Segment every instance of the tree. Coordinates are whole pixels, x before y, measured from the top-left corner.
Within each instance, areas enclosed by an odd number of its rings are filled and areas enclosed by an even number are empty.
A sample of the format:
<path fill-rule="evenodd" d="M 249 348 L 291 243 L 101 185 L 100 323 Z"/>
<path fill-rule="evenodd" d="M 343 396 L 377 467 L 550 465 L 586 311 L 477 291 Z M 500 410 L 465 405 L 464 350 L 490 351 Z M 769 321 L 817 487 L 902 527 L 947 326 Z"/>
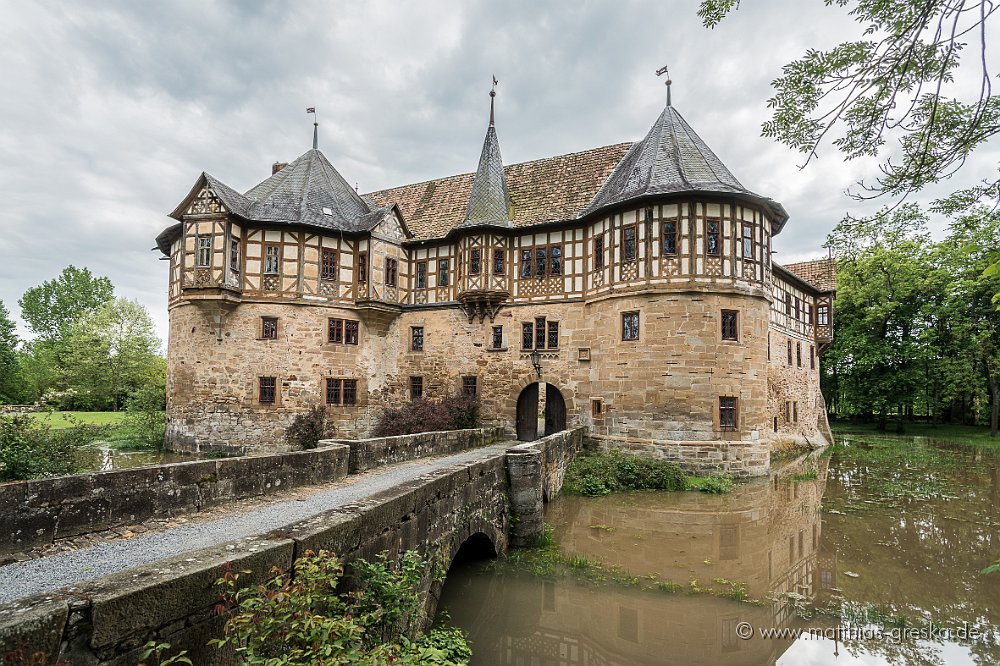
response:
<path fill-rule="evenodd" d="M 0 403 L 17 403 L 22 395 L 21 383 L 20 360 L 18 352 L 18 339 L 15 332 L 15 326 L 4 304 L 0 300 Z"/>
<path fill-rule="evenodd" d="M 126 398 L 142 386 L 158 381 L 163 365 L 159 356 L 160 342 L 155 333 L 152 320 L 144 307 L 136 301 L 118 298 L 108 302 L 76 321 L 66 330 L 59 362 L 62 386 L 75 391 L 82 406 L 92 409 L 109 407 L 116 410 L 124 405 Z"/>
<path fill-rule="evenodd" d="M 774 110 L 772 119 L 764 124 L 762 133 L 806 154 L 808 163 L 828 139 L 849 159 L 878 158 L 882 175 L 873 182 L 859 182 L 853 196 L 864 199 L 884 195 L 902 198 L 957 172 L 976 148 L 1000 131 L 1000 99 L 993 96 L 986 52 L 986 25 L 996 8 L 991 0 L 824 0 L 827 5 L 847 6 L 863 30 L 858 39 L 840 44 L 827 51 L 812 50 L 784 67 L 782 75 L 772 83 L 776 93 L 767 103 Z M 954 214 L 986 199 L 994 210 L 1000 203 L 1000 179 L 994 176 L 936 203 L 938 209 Z M 706 27 L 713 28 L 739 5 L 739 0 L 702 0 L 698 13 Z M 962 63 L 960 57 L 970 43 L 973 47 L 965 71 L 978 76 L 980 85 L 969 95 L 948 96 L 956 91 L 955 76 Z M 886 158 L 884 154 L 888 140 L 898 143 Z"/>
<path fill-rule="evenodd" d="M 46 340 L 56 340 L 61 338 L 70 325 L 86 314 L 93 311 L 113 298 L 113 285 L 108 277 L 95 277 L 86 267 L 79 269 L 72 265 L 64 269 L 59 276 L 27 290 L 19 301 L 21 316 L 35 334 Z"/>

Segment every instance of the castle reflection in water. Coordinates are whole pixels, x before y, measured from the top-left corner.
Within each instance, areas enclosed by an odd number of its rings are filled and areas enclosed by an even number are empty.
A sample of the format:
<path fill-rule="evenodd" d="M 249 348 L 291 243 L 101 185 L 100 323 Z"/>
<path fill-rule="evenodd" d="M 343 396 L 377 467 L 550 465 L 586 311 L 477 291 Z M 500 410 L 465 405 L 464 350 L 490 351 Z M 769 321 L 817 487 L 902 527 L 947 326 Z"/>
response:
<path fill-rule="evenodd" d="M 699 493 L 637 493 L 594 499 L 563 496 L 551 505 L 546 519 L 554 525 L 556 540 L 564 552 L 581 555 L 638 576 L 655 576 L 689 588 L 694 580 L 699 587 L 727 588 L 714 579 L 744 583 L 750 598 L 762 600 L 759 606 L 705 594 L 651 592 L 613 585 L 592 586 L 566 579 L 547 580 L 528 575 L 468 575 L 449 582 L 442 602 L 470 635 L 474 652 L 473 664 L 487 666 L 624 666 L 632 664 L 774 664 L 794 641 L 790 639 L 739 639 L 737 626 L 744 621 L 756 628 L 781 628 L 805 625 L 797 616 L 795 601 L 807 602 L 837 591 L 837 554 L 822 551 L 820 507 L 826 484 L 827 458 L 787 466 L 767 481 L 740 486 L 730 494 L 718 496 Z M 808 468 L 819 468 L 815 480 L 798 480 Z"/>

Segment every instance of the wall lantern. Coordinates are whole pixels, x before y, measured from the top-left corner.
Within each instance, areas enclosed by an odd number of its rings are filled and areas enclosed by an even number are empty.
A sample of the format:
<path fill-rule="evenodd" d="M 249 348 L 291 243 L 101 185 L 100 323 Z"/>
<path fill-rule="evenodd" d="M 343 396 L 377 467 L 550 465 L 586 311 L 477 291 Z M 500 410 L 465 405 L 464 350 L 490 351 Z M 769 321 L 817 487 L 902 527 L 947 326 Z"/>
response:
<path fill-rule="evenodd" d="M 538 377 L 541 378 L 542 376 L 542 369 L 540 361 L 541 359 L 541 353 L 536 349 L 531 352 L 530 359 L 533 367 L 536 372 Z"/>

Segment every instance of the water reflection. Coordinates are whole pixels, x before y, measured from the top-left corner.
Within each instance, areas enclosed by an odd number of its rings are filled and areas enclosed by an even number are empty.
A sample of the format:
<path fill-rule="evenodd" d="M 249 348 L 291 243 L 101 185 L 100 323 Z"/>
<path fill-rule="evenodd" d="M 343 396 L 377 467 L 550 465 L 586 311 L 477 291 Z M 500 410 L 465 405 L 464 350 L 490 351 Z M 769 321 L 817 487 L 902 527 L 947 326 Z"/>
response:
<path fill-rule="evenodd" d="M 996 457 L 967 449 L 943 449 L 927 444 L 940 454 L 899 460 L 842 455 L 803 461 L 786 467 L 767 481 L 748 484 L 723 497 L 694 493 L 641 493 L 599 498 L 562 497 L 550 504 L 547 516 L 562 550 L 639 575 L 680 583 L 686 590 L 670 594 L 608 584 L 595 586 L 567 578 L 543 579 L 526 572 L 498 574 L 478 568 L 450 573 L 442 600 L 454 622 L 470 632 L 477 665 L 760 664 L 1000 663 L 996 640 L 997 610 L 1000 606 L 1000 577 L 985 580 L 977 571 L 997 558 L 997 508 L 1000 503 L 1000 466 Z M 940 625 L 958 626 L 967 621 L 991 635 L 969 641 L 917 641 L 794 639 L 739 638 L 740 623 L 746 622 L 756 629 L 879 627 L 894 613 L 906 616 L 912 623 L 928 617 Z M 726 581 L 741 581 L 758 606 L 704 593 L 690 594 L 691 587 L 727 589 Z"/>
<path fill-rule="evenodd" d="M 189 455 L 156 450 L 122 451 L 99 445 L 83 446 L 75 452 L 78 472 L 87 472 L 108 471 L 153 465 L 188 461 L 196 458 Z"/>

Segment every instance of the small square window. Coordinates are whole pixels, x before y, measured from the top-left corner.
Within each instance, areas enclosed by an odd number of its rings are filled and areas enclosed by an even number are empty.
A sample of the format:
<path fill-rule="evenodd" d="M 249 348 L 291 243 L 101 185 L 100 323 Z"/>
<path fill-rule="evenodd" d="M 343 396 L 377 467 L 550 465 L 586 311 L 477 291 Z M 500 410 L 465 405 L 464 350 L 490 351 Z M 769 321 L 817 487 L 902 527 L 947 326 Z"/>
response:
<path fill-rule="evenodd" d="M 478 384 L 476 376 L 464 376 L 462 379 L 462 391 L 464 395 L 475 398 L 477 395 Z"/>
<path fill-rule="evenodd" d="M 260 337 L 263 339 L 277 339 L 278 321 L 277 317 L 261 317 L 261 333 Z"/>
<path fill-rule="evenodd" d="M 721 315 L 721 334 L 723 340 L 738 341 L 738 311 L 732 310 L 722 310 Z"/>
<path fill-rule="evenodd" d="M 622 314 L 622 341 L 635 341 L 639 340 L 639 312 L 626 312 Z"/>
<path fill-rule="evenodd" d="M 411 351 L 420 352 L 424 350 L 424 327 L 420 326 L 413 326 L 411 329 Z"/>
<path fill-rule="evenodd" d="M 259 377 L 259 402 L 262 404 L 274 404 L 276 400 L 276 377 Z"/>
<path fill-rule="evenodd" d="M 423 397 L 423 376 L 410 376 L 410 396 L 411 400 L 416 400 Z"/>
<path fill-rule="evenodd" d="M 719 418 L 720 428 L 723 430 L 737 430 L 737 398 L 725 396 L 719 398 Z"/>

